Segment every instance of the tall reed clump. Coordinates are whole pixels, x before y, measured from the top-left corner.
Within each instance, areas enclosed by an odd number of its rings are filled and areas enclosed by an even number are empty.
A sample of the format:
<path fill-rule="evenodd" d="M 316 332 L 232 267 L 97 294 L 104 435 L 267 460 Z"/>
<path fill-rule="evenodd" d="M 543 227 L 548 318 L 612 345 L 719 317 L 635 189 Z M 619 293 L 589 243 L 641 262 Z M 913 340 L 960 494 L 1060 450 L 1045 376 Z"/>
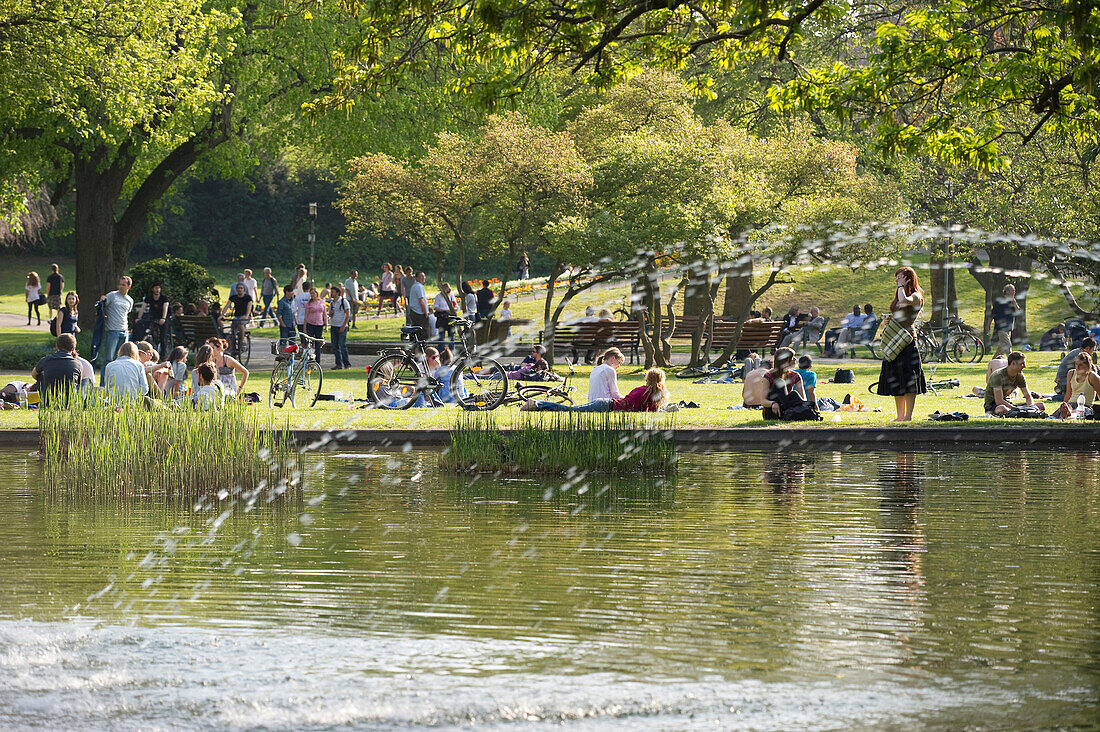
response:
<path fill-rule="evenodd" d="M 287 430 L 276 430 L 271 422 L 261 425 L 255 414 L 249 412 L 246 404 L 230 403 L 220 410 L 200 411 L 161 409 L 148 410 L 139 402 L 128 403 L 120 408 L 82 402 L 79 398 L 70 400 L 70 407 L 39 410 L 40 447 L 48 487 L 95 492 L 132 493 L 162 492 L 190 496 L 240 489 L 254 490 L 266 487 L 282 493 L 298 474 L 298 452 Z"/>
<path fill-rule="evenodd" d="M 638 423 L 635 416 L 627 413 L 551 413 L 528 417 L 519 427 L 501 431 L 490 414 L 476 412 L 461 415 L 451 433 L 451 445 L 441 458 L 441 466 L 449 471 L 560 474 L 580 471 L 651 476 L 668 473 L 676 467 L 676 451 L 669 429 Z"/>

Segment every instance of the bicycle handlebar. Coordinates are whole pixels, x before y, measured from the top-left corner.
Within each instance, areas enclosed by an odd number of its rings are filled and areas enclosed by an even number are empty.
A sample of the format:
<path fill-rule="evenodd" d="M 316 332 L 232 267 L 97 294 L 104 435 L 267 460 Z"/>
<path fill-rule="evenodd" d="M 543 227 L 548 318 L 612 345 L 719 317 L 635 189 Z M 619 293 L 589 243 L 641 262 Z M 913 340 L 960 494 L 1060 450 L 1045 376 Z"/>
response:
<path fill-rule="evenodd" d="M 325 340 L 322 338 L 318 338 L 312 337 L 303 333 L 298 333 L 298 337 L 305 340 L 317 343 L 325 343 Z"/>

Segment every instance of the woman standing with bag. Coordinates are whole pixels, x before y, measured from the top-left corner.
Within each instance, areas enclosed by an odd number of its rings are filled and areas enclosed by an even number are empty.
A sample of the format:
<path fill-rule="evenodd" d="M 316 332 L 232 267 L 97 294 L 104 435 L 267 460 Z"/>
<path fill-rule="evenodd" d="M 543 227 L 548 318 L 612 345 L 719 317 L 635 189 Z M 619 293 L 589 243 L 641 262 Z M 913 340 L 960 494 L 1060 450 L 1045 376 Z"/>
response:
<path fill-rule="evenodd" d="M 891 314 L 884 325 L 881 338 L 883 358 L 878 385 L 877 393 L 881 395 L 894 396 L 897 410 L 896 422 L 912 420 L 916 396 L 927 392 L 926 381 L 913 330 L 914 323 L 923 306 L 923 293 L 918 282 L 916 272 L 910 267 L 900 267 L 895 274 L 897 287 L 895 296 L 890 306 Z"/>

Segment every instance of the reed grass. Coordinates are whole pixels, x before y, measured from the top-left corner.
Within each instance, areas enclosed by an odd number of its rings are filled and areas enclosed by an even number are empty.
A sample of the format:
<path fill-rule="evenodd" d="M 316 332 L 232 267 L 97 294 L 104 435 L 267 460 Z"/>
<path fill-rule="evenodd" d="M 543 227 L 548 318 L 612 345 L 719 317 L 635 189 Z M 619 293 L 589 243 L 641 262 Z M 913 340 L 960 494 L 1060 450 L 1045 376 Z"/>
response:
<path fill-rule="evenodd" d="M 670 432 L 665 428 L 638 422 L 634 415 L 623 413 L 579 413 L 559 412 L 526 417 L 516 428 L 500 430 L 491 414 L 476 412 L 460 415 L 451 433 L 451 445 L 441 456 L 441 466 L 448 471 L 469 472 L 556 474 L 601 473 L 629 475 L 640 477 L 665 474 L 675 469 L 676 451 Z"/>
<path fill-rule="evenodd" d="M 107 406 L 72 398 L 67 407 L 39 409 L 40 448 L 48 488 L 75 491 L 120 493 L 161 493 L 186 497 L 267 489 L 281 494 L 297 483 L 299 454 L 287 429 L 276 430 L 271 417 L 264 423 L 242 403 L 227 403 L 223 409 L 207 411 L 147 409 L 138 401 L 120 406 Z"/>

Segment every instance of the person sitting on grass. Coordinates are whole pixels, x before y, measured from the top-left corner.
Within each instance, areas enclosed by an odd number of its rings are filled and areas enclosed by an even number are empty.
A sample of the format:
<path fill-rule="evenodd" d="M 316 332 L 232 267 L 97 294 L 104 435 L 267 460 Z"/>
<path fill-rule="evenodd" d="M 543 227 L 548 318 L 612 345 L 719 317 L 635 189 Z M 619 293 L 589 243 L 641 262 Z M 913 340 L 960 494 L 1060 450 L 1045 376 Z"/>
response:
<path fill-rule="evenodd" d="M 209 362 L 198 364 L 194 370 L 198 385 L 198 388 L 192 397 L 192 405 L 194 409 L 206 411 L 219 408 L 224 405 L 225 395 L 220 382 L 216 378 L 216 370 L 213 364 Z"/>
<path fill-rule="evenodd" d="M 187 370 L 186 361 L 188 354 L 188 350 L 182 346 L 176 346 L 172 351 L 168 360 L 169 375 L 165 392 L 166 396 L 171 399 L 176 399 L 180 396 L 184 386 Z"/>
<path fill-rule="evenodd" d="M 812 370 L 813 364 L 811 356 L 807 355 L 802 355 L 798 361 L 798 368 L 793 370 L 798 373 L 802 380 L 807 400 L 811 406 L 816 406 L 816 394 L 817 374 Z"/>
<path fill-rule="evenodd" d="M 592 370 L 589 380 L 589 397 L 590 401 L 605 399 L 615 400 L 623 397 L 617 386 L 617 370 L 625 361 L 625 357 L 618 348 L 613 347 L 608 349 L 599 357 L 596 367 Z"/>
<path fill-rule="evenodd" d="M 1060 362 L 1055 375 L 1055 396 L 1062 399 L 1066 389 L 1067 376 L 1075 367 L 1077 356 L 1084 353 L 1091 358 L 1094 354 L 1096 350 L 1096 340 L 1091 337 L 1086 337 L 1082 339 L 1079 348 L 1072 349 L 1064 356 Z"/>
<path fill-rule="evenodd" d="M 816 413 L 808 404 L 803 382 L 799 373 L 791 368 L 795 361 L 795 355 L 792 349 L 784 347 L 778 349 L 774 356 L 774 366 L 763 375 L 768 387 L 767 395 L 761 403 L 764 419 L 816 419 Z"/>
<path fill-rule="evenodd" d="M 669 396 L 665 383 L 665 372 L 659 368 L 651 368 L 646 373 L 644 384 L 634 389 L 624 397 L 617 399 L 602 398 L 593 400 L 584 405 L 574 406 L 565 405 L 554 402 L 529 399 L 520 407 L 521 411 L 607 412 L 615 411 L 632 412 L 653 412 L 660 411 L 667 401 Z"/>
<path fill-rule="evenodd" d="M 39 393 L 40 406 L 45 407 L 67 405 L 69 394 L 81 384 L 82 368 L 76 357 L 76 340 L 72 334 L 63 333 L 56 338 L 56 351 L 38 361 L 31 373 L 31 378 L 37 382 L 36 389 Z"/>
<path fill-rule="evenodd" d="M 515 368 L 508 370 L 508 378 L 518 380 L 538 378 L 544 380 L 547 375 L 552 373 L 549 365 L 545 358 L 545 347 L 537 343 L 529 355 Z"/>
<path fill-rule="evenodd" d="M 1082 417 L 1094 418 L 1094 403 L 1096 394 L 1100 389 L 1100 377 L 1094 369 L 1091 358 L 1088 354 L 1082 352 L 1077 355 L 1074 366 L 1074 370 L 1068 373 L 1065 385 L 1066 389 L 1064 401 L 1052 415 L 1066 419 L 1072 416 L 1078 407 L 1078 396 L 1083 397 L 1082 403 L 1085 408 Z"/>
<path fill-rule="evenodd" d="M 207 344 L 213 349 L 211 359 L 217 371 L 217 377 L 226 395 L 235 398 L 243 388 L 249 376 L 249 370 L 238 361 L 224 353 L 228 348 L 228 342 L 224 339 L 213 337 L 207 340 Z M 239 372 L 241 379 L 237 384 L 236 376 Z"/>
<path fill-rule="evenodd" d="M 759 366 L 750 370 L 744 375 L 743 394 L 743 408 L 761 408 L 768 391 L 768 383 L 765 377 L 772 367 L 771 359 L 764 359 L 759 362 Z"/>
<path fill-rule="evenodd" d="M 984 408 L 987 416 L 1002 416 L 1019 407 L 1008 399 L 1017 388 L 1024 395 L 1024 407 L 1037 407 L 1039 412 L 1045 411 L 1042 403 L 1036 404 L 1027 385 L 1023 372 L 1026 367 L 1026 357 L 1022 352 L 1012 351 L 1008 356 L 1006 366 L 993 372 L 990 377 L 984 397 Z"/>
<path fill-rule="evenodd" d="M 140 352 L 134 342 L 126 341 L 118 349 L 116 359 L 107 364 L 104 368 L 104 382 L 110 401 L 117 404 L 127 399 L 140 399 L 146 397 L 149 387 L 144 365 L 140 358 Z"/>
<path fill-rule="evenodd" d="M 142 363 L 150 383 L 151 391 L 154 395 L 163 396 L 166 388 L 169 375 L 169 370 L 166 363 L 160 363 L 159 354 L 150 342 L 142 340 L 136 343 L 139 353 L 139 359 Z"/>
<path fill-rule="evenodd" d="M 427 399 L 422 391 L 411 406 L 412 408 L 425 407 L 441 407 L 446 403 L 455 403 L 456 401 L 450 389 L 450 378 L 453 368 L 444 367 L 440 351 L 433 347 L 426 347 L 425 352 L 425 361 L 429 374 L 439 382 L 438 389 Z M 448 365 L 451 360 L 449 350 L 445 348 L 443 352 L 446 356 Z"/>

